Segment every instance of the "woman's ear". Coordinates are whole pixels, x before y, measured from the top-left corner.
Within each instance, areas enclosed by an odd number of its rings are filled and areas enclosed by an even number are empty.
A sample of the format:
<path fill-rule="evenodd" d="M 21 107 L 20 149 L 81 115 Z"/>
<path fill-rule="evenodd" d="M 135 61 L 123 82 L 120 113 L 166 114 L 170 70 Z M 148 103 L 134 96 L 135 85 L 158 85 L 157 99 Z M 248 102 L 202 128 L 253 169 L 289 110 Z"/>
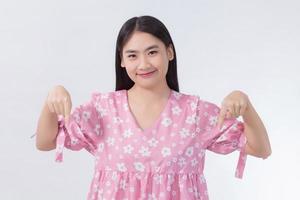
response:
<path fill-rule="evenodd" d="M 123 67 L 125 67 L 124 63 L 123 58 L 124 57 L 120 56 L 121 63 L 121 67 L 125 68 Z"/>
<path fill-rule="evenodd" d="M 174 45 L 170 44 L 167 49 L 167 53 L 169 61 L 173 60 L 174 59 L 174 55 L 173 46 Z"/>

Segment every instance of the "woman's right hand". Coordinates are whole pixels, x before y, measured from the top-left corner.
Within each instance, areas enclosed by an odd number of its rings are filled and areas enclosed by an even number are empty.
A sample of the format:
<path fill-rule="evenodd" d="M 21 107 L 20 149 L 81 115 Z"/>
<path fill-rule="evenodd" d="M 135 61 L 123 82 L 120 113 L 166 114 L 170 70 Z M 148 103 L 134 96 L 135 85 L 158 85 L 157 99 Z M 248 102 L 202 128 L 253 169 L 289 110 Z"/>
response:
<path fill-rule="evenodd" d="M 59 85 L 57 87 L 56 85 L 53 89 L 52 88 L 48 94 L 46 102 L 48 107 L 49 111 L 56 114 L 57 115 L 62 115 L 66 121 L 68 121 L 71 111 L 72 105 L 71 98 L 69 93 L 63 86 Z"/>

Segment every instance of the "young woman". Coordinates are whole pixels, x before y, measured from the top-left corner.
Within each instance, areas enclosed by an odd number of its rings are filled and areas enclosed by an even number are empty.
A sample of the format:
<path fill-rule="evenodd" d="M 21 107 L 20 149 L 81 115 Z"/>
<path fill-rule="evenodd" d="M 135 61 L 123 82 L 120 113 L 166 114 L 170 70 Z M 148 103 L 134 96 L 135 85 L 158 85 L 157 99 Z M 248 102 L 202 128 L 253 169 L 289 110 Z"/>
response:
<path fill-rule="evenodd" d="M 73 150 L 79 150 L 84 148 L 95 156 L 95 171 L 88 196 L 89 200 L 110 199 L 194 199 L 208 200 L 207 187 L 203 173 L 205 156 L 205 151 L 209 150 L 217 153 L 226 154 L 239 149 L 240 155 L 235 176 L 241 178 L 247 154 L 262 158 L 266 158 L 272 153 L 266 130 L 263 124 L 246 94 L 241 91 L 233 91 L 225 97 L 220 108 L 213 103 L 204 100 L 195 95 L 180 93 L 178 83 L 175 46 L 167 29 L 162 22 L 152 16 L 142 16 L 129 19 L 122 27 L 117 38 L 116 51 L 116 90 L 111 92 L 94 92 L 88 102 L 77 107 L 71 112 L 72 105 L 70 93 L 62 86 L 56 86 L 49 93 L 39 120 L 37 130 L 36 145 L 39 150 L 49 150 L 56 149 L 56 161 L 62 161 L 62 152 L 64 147 Z M 236 119 L 239 115 L 243 117 L 243 122 Z"/>

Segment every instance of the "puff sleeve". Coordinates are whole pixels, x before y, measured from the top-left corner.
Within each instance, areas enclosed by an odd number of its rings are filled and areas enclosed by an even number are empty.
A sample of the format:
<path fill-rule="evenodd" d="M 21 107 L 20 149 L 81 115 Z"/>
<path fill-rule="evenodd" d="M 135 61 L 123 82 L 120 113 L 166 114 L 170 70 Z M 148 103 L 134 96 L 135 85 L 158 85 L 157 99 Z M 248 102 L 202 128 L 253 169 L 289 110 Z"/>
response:
<path fill-rule="evenodd" d="M 200 99 L 199 106 L 199 111 L 201 128 L 204 130 L 202 136 L 205 141 L 205 145 L 206 149 L 216 153 L 223 154 L 228 154 L 236 150 L 240 151 L 239 157 L 235 173 L 235 177 L 242 178 L 247 156 L 245 152 L 245 148 L 247 141 L 244 132 L 244 122 L 240 121 L 235 118 L 229 119 L 225 119 L 223 125 L 220 130 L 217 128 L 217 124 L 218 116 L 220 112 L 220 108 L 213 103 L 201 100 Z"/>
<path fill-rule="evenodd" d="M 97 149 L 98 143 L 101 138 L 102 132 L 101 118 L 99 116 L 96 108 L 98 99 L 96 93 L 93 93 L 91 99 L 87 102 L 77 107 L 72 111 L 68 122 L 65 122 L 64 118 L 61 116 L 58 117 L 58 133 L 56 139 L 56 151 L 55 162 L 62 162 L 63 158 L 63 149 L 65 148 L 76 151 L 80 150 L 84 148 L 85 149 L 92 154 L 95 155 Z"/>

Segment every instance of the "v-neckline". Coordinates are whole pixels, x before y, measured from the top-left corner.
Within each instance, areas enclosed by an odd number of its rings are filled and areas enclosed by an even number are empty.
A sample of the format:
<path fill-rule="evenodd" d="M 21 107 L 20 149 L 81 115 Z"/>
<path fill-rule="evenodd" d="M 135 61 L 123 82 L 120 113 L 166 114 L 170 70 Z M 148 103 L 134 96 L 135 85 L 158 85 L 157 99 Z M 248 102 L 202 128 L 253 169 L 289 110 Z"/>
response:
<path fill-rule="evenodd" d="M 127 105 L 128 109 L 128 112 L 130 119 L 134 126 L 134 128 L 139 130 L 140 132 L 145 133 L 150 131 L 154 129 L 158 124 L 161 120 L 162 116 L 165 112 L 169 106 L 169 104 L 170 104 L 173 91 L 171 88 L 170 91 L 167 101 L 164 106 L 164 107 L 157 118 L 154 121 L 148 128 L 143 129 L 139 124 L 135 116 L 131 110 L 129 103 L 128 94 L 128 90 L 124 89 L 125 101 Z"/>

